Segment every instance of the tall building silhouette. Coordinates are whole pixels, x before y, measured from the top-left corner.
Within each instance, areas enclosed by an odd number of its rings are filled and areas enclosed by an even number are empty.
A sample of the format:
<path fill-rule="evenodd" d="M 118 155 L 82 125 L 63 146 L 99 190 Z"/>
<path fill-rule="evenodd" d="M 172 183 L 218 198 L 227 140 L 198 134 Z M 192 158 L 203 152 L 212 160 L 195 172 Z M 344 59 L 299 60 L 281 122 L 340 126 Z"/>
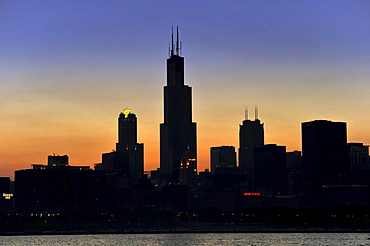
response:
<path fill-rule="evenodd" d="M 33 164 L 31 169 L 15 170 L 15 207 L 17 211 L 36 213 L 44 213 L 72 212 L 99 212 L 103 209 L 105 198 L 104 188 L 105 188 L 105 171 L 91 170 L 90 166 L 72 166 L 68 164 L 69 156 L 48 155 L 48 165 L 37 164 Z"/>
<path fill-rule="evenodd" d="M 308 195 L 307 200 L 314 206 L 320 206 L 319 201 L 322 201 L 322 188 L 326 180 L 330 179 L 332 177 L 338 177 L 338 174 L 345 171 L 347 163 L 347 139 L 346 122 L 335 122 L 324 120 L 316 120 L 314 121 L 302 123 L 302 158 L 303 170 L 305 175 L 304 182 L 304 193 Z"/>
<path fill-rule="evenodd" d="M 179 40 L 178 27 L 176 42 L 174 43 L 173 31 L 171 45 L 169 52 L 169 57 L 167 60 L 167 84 L 164 88 L 164 121 L 160 126 L 160 160 L 161 180 L 169 182 L 179 182 L 179 174 L 182 155 L 187 151 L 191 151 L 196 159 L 197 154 L 196 137 L 196 123 L 192 121 L 192 88 L 184 84 L 184 58 L 180 56 L 181 44 L 179 46 Z M 196 161 L 194 165 L 196 170 Z"/>
<path fill-rule="evenodd" d="M 242 125 L 240 125 L 239 136 L 239 167 L 242 172 L 247 174 L 247 181 L 251 186 L 254 182 L 254 149 L 264 146 L 264 129 L 263 125 L 258 118 L 258 112 L 256 107 L 255 112 L 255 120 L 249 120 L 247 112 L 246 110 L 246 115 Z M 254 189 L 250 186 L 251 190 Z"/>
<path fill-rule="evenodd" d="M 324 120 L 316 120 L 314 121 L 302 123 L 302 146 L 303 166 L 307 174 L 308 174 L 316 178 L 320 178 L 337 173 L 345 169 L 347 164 L 347 139 L 346 122 L 335 122 Z"/>
<path fill-rule="evenodd" d="M 210 150 L 211 168 L 211 172 L 216 174 L 216 170 L 219 169 L 236 168 L 236 156 L 235 147 L 233 146 L 219 146 L 217 147 L 211 147 Z"/>
<path fill-rule="evenodd" d="M 268 195 L 275 194 L 285 194 L 287 191 L 287 185 L 286 158 L 286 146 L 278 146 L 275 144 L 268 144 L 258 148 L 254 149 L 254 181 L 253 183 L 255 191 L 264 194 Z"/>
<path fill-rule="evenodd" d="M 96 169 L 102 169 L 108 172 L 114 172 L 118 171 L 130 174 L 133 184 L 138 183 L 143 174 L 144 162 L 143 143 L 137 143 L 137 118 L 131 109 L 126 108 L 119 114 L 118 123 L 118 143 L 116 143 L 116 151 L 108 153 L 104 153 L 102 156 L 102 165 Z"/>
<path fill-rule="evenodd" d="M 347 146 L 348 165 L 347 165 L 349 169 L 354 170 L 369 169 L 369 146 L 363 145 L 363 143 L 348 143 Z"/>

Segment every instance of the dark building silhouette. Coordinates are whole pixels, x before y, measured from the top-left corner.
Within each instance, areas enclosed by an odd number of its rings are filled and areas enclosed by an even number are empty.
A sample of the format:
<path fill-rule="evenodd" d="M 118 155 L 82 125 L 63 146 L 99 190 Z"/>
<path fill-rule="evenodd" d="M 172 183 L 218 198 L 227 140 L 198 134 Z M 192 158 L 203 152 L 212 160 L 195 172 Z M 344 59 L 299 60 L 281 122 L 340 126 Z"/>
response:
<path fill-rule="evenodd" d="M 319 178 L 332 174 L 335 174 L 345 169 L 347 163 L 346 159 L 347 153 L 347 139 L 346 122 L 334 122 L 323 120 L 316 120 L 314 121 L 302 123 L 302 144 L 303 166 L 307 174 Z"/>
<path fill-rule="evenodd" d="M 346 122 L 335 122 L 324 120 L 316 120 L 314 121 L 302 123 L 302 152 L 303 170 L 305 175 L 304 184 L 304 192 L 309 203 L 312 203 L 308 206 L 317 206 L 322 194 L 321 193 L 324 180 L 332 176 L 336 176 L 340 173 L 346 171 L 347 159 L 347 139 Z"/>
<path fill-rule="evenodd" d="M 211 163 L 211 173 L 215 173 L 217 168 L 235 168 L 236 166 L 236 156 L 235 147 L 233 146 L 221 146 L 217 147 L 211 147 L 210 149 Z"/>
<path fill-rule="evenodd" d="M 133 184 L 137 184 L 141 178 L 144 172 L 144 162 L 143 143 L 137 143 L 137 118 L 131 109 L 126 108 L 119 114 L 118 123 L 118 142 L 116 145 L 116 151 L 108 153 L 104 153 L 102 156 L 102 163 L 97 165 L 96 168 L 98 170 L 104 170 L 107 172 L 120 172 L 124 173 L 125 179 L 131 179 Z"/>
<path fill-rule="evenodd" d="M 254 148 L 254 184 L 255 192 L 268 195 L 269 194 L 285 194 L 287 191 L 287 181 L 286 158 L 286 146 L 278 146 L 275 144 L 269 144 L 258 148 Z"/>
<path fill-rule="evenodd" d="M 104 171 L 99 171 L 91 170 L 89 166 L 71 166 L 64 161 L 68 160 L 68 156 L 54 156 L 48 156 L 48 165 L 34 164 L 32 169 L 19 170 L 15 171 L 15 205 L 16 211 L 24 212 L 43 213 L 72 212 L 70 211 L 89 212 L 101 212 L 104 206 L 104 196 L 105 178 Z M 56 166 L 53 160 L 64 160 L 63 164 Z"/>
<path fill-rule="evenodd" d="M 8 212 L 12 211 L 13 207 L 14 199 L 12 187 L 11 185 L 12 183 L 10 179 L 10 177 L 0 177 L 0 212 Z"/>
<path fill-rule="evenodd" d="M 347 157 L 348 165 L 347 163 L 348 168 L 352 170 L 365 169 L 369 169 L 369 146 L 364 146 L 363 143 L 348 143 L 347 146 L 347 153 L 348 159 Z"/>
<path fill-rule="evenodd" d="M 302 158 L 301 151 L 300 151 L 294 150 L 296 151 L 288 152 L 286 154 L 286 167 L 289 169 L 301 168 L 302 166 Z"/>
<path fill-rule="evenodd" d="M 57 155 L 53 154 L 55 155 L 49 155 L 48 158 L 48 166 L 68 166 L 69 164 L 69 157 L 66 155 L 61 156 Z"/>
<path fill-rule="evenodd" d="M 177 29 L 177 35 L 176 44 L 174 44 L 172 32 L 172 42 L 170 52 L 170 56 L 167 60 L 167 84 L 164 88 L 164 121 L 160 126 L 160 161 L 161 179 L 164 181 L 175 182 L 179 182 L 179 175 L 181 159 L 182 155 L 188 150 L 193 152 L 195 159 L 197 155 L 196 136 L 196 123 L 192 122 L 192 91 L 190 86 L 184 84 L 184 58 L 179 55 L 180 50 L 178 33 Z M 196 161 L 195 163 L 195 170 L 196 168 Z"/>
<path fill-rule="evenodd" d="M 131 209 L 139 207 L 145 207 L 147 203 L 146 198 L 146 190 L 140 186 L 147 180 L 144 176 L 144 162 L 143 143 L 137 143 L 137 118 L 131 109 L 126 108 L 119 114 L 118 121 L 118 143 L 116 143 L 116 150 L 112 152 L 102 154 L 102 163 L 96 165 L 95 170 L 105 170 L 106 181 L 105 194 L 107 201 L 106 208 L 108 210 L 119 208 Z"/>
<path fill-rule="evenodd" d="M 324 177 L 320 184 L 322 186 L 319 194 L 320 206 L 325 207 L 339 206 L 345 204 L 353 204 L 367 206 L 369 205 L 369 191 L 370 171 L 368 168 L 368 146 L 364 146 L 362 143 L 347 143 L 347 166 L 344 168 L 339 170 L 338 173 L 329 175 Z"/>
<path fill-rule="evenodd" d="M 264 129 L 263 125 L 258 118 L 257 107 L 255 113 L 255 121 L 249 120 L 247 114 L 243 123 L 240 127 L 239 134 L 239 167 L 242 172 L 247 174 L 247 180 L 250 186 L 251 192 L 253 189 L 252 185 L 254 181 L 253 172 L 254 174 L 254 149 L 260 147 L 264 146 Z"/>
<path fill-rule="evenodd" d="M 294 150 L 296 151 L 288 152 L 286 154 L 286 166 L 288 174 L 288 194 L 291 195 L 301 195 L 303 191 L 302 188 L 302 181 L 303 177 L 302 168 L 302 158 L 301 151 L 300 151 Z"/>
<path fill-rule="evenodd" d="M 189 150 L 185 151 L 181 158 L 180 169 L 180 178 L 179 183 L 182 185 L 194 185 L 195 180 L 197 175 L 196 162 L 195 156 L 193 152 L 192 151 L 188 149 Z"/>
<path fill-rule="evenodd" d="M 355 171 L 349 171 L 341 173 L 337 175 L 332 175 L 324 178 L 321 184 L 321 188 L 319 194 L 319 207 L 330 207 L 337 206 L 345 204 L 352 204 L 368 206 L 369 204 L 369 171 L 367 170 L 360 171 L 359 169 Z"/>

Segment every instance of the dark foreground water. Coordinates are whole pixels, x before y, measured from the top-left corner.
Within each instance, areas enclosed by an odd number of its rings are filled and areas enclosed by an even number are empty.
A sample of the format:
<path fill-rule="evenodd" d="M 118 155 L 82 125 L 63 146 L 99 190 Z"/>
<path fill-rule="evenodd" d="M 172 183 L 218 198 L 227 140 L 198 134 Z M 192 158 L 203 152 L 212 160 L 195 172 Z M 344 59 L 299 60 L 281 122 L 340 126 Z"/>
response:
<path fill-rule="evenodd" d="M 55 246 L 62 245 L 78 246 L 87 245 L 149 245 L 153 246 L 160 245 L 176 246 L 191 245 L 229 245 L 258 246 L 262 245 L 281 246 L 291 245 L 300 246 L 307 245 L 323 246 L 370 245 L 370 234 L 366 233 L 190 233 L 178 234 L 172 233 L 170 234 L 113 234 L 91 235 L 72 235 L 18 236 L 4 236 L 0 237 L 0 245 L 19 245 L 38 246 L 51 245 Z"/>

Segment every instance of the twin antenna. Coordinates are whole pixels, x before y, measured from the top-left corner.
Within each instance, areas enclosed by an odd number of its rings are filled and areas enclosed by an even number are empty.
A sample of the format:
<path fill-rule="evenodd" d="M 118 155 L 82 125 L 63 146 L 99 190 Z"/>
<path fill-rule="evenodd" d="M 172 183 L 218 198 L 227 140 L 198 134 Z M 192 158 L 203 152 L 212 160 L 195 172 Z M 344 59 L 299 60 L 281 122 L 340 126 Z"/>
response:
<path fill-rule="evenodd" d="M 258 120 L 258 108 L 256 104 L 255 107 L 255 120 Z M 249 108 L 245 107 L 245 120 L 248 120 L 249 116 L 248 118 L 248 109 Z"/>
<path fill-rule="evenodd" d="M 178 27 L 177 25 L 176 36 L 176 46 L 174 42 L 173 25 L 172 27 L 172 37 L 171 44 L 169 46 L 169 55 L 170 57 L 175 56 L 181 56 L 180 52 L 182 51 L 182 44 L 183 43 L 179 42 L 179 34 Z"/>

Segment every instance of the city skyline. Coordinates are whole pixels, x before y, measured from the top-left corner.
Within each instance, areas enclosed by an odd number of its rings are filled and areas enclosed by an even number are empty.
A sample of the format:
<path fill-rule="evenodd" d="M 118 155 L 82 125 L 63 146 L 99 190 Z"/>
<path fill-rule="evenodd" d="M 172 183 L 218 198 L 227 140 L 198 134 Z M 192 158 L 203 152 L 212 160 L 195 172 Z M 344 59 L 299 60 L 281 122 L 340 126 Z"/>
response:
<path fill-rule="evenodd" d="M 345 1 L 286 1 L 277 3 L 273 1 L 251 1 L 226 3 L 211 1 L 183 3 L 179 1 L 156 3 L 145 1 L 128 3 L 92 1 L 88 4 L 80 2 L 66 1 L 62 3 L 35 1 L 28 3 L 14 1 L 0 3 L 1 30 L 0 99 L 2 114 L 0 118 L 0 176 L 13 176 L 14 170 L 28 168 L 31 163 L 46 163 L 46 156 L 55 153 L 69 156 L 71 165 L 91 166 L 101 161 L 101 154 L 111 151 L 117 141 L 117 114 L 124 108 L 131 107 L 138 117 L 138 142 L 145 144 L 145 171 L 159 168 L 159 125 L 163 120 L 163 87 L 166 83 L 166 64 L 171 26 L 179 26 L 185 61 L 185 83 L 193 88 L 193 121 L 197 122 L 198 170 L 209 168 L 209 148 L 224 145 L 238 147 L 238 129 L 244 118 L 244 108 L 248 106 L 250 113 L 256 104 L 259 108 L 259 117 L 265 128 L 265 143 L 287 146 L 287 151 L 301 150 L 301 123 L 318 119 L 347 122 L 348 142 L 370 143 L 368 107 L 369 101 L 370 29 L 369 4 L 364 1 L 351 2 Z"/>

